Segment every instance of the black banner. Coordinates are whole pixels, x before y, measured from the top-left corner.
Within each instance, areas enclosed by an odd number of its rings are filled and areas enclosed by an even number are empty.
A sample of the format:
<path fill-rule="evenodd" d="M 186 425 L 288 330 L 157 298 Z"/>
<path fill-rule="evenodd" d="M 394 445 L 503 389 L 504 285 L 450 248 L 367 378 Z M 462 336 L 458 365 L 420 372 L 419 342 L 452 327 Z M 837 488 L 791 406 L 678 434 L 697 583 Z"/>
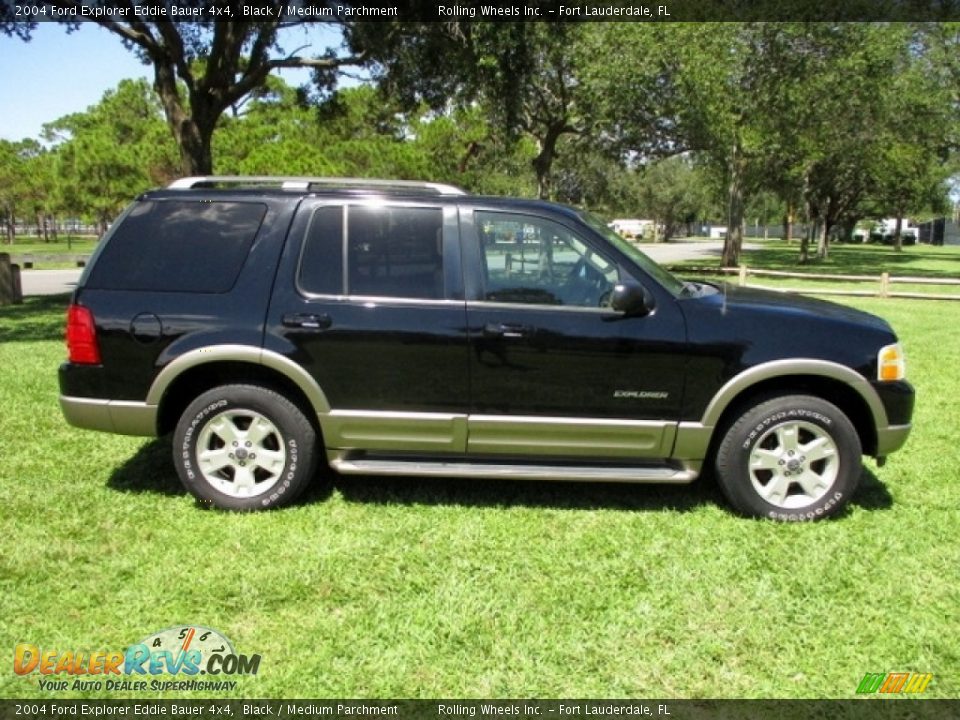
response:
<path fill-rule="evenodd" d="M 751 0 L 650 0 L 573 1 L 541 0 L 479 2 L 475 0 L 395 0 L 357 2 L 328 0 L 93 0 L 0 0 L 0 22 L 121 22 L 159 20 L 212 22 L 245 20 L 254 21 L 280 20 L 285 22 L 388 21 L 444 22 L 459 21 L 559 21 L 574 22 L 597 21 L 672 22 L 713 21 L 799 21 L 822 22 L 864 21 L 933 21 L 960 20 L 960 0 Z"/>

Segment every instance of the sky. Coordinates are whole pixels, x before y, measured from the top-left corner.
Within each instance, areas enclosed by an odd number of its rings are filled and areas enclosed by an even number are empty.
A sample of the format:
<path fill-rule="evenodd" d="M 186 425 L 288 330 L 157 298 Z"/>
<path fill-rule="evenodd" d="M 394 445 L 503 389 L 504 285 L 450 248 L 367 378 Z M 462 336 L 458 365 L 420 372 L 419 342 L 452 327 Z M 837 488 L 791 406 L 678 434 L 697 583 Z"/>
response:
<path fill-rule="evenodd" d="M 98 102 L 105 91 L 114 87 L 123 79 L 141 77 L 152 79 L 151 68 L 140 63 L 135 54 L 124 47 L 119 38 L 91 23 L 85 23 L 74 33 L 69 34 L 57 23 L 39 23 L 30 42 L 0 34 L 0 138 L 8 140 L 38 139 L 43 125 L 68 114 L 84 110 Z M 289 50 L 311 42 L 317 55 L 329 45 L 338 45 L 338 39 L 326 28 L 317 27 L 307 31 L 296 29 L 285 44 Z M 290 84 L 309 82 L 309 71 L 289 70 L 280 75 Z"/>

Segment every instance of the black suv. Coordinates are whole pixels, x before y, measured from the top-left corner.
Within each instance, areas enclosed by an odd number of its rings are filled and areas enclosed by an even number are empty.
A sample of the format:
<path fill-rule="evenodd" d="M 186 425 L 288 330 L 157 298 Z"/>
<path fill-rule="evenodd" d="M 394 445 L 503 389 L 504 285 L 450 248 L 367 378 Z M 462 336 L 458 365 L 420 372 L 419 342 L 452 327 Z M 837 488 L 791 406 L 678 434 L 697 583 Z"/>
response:
<path fill-rule="evenodd" d="M 904 379 L 904 356 L 890 325 L 875 316 L 822 301 L 674 278 L 588 212 L 540 201 L 476 196 L 436 183 L 309 178 L 205 177 L 184 179 L 136 198 L 104 238 L 78 284 L 67 316 L 68 361 L 60 367 L 61 405 L 68 422 L 80 427 L 136 435 L 174 434 L 174 461 L 184 485 L 202 501 L 241 511 L 288 503 L 310 482 L 321 456 L 338 472 L 351 474 L 637 482 L 689 483 L 711 462 L 727 499 L 741 513 L 783 520 L 813 520 L 836 513 L 856 490 L 863 452 L 881 460 L 903 445 L 909 432 L 915 392 Z"/>

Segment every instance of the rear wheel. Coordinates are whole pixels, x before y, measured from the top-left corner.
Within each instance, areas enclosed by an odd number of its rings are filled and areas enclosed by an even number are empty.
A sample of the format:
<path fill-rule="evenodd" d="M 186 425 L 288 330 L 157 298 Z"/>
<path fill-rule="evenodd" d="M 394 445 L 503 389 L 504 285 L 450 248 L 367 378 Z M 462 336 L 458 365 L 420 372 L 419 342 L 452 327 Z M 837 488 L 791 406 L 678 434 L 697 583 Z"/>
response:
<path fill-rule="evenodd" d="M 862 469 L 860 438 L 847 416 L 833 404 L 812 396 L 792 395 L 772 399 L 748 409 L 727 430 L 719 447 L 716 460 L 717 477 L 722 490 L 733 507 L 746 515 L 786 521 L 804 521 L 820 519 L 835 514 L 847 503 L 857 487 Z"/>
<path fill-rule="evenodd" d="M 317 436 L 314 428 L 300 409 L 286 398 L 270 389 L 251 385 L 225 385 L 206 392 L 189 405 L 180 418 L 174 436 L 174 460 L 181 480 L 187 489 L 202 501 L 230 510 L 256 510 L 290 503 L 306 486 L 315 472 Z"/>

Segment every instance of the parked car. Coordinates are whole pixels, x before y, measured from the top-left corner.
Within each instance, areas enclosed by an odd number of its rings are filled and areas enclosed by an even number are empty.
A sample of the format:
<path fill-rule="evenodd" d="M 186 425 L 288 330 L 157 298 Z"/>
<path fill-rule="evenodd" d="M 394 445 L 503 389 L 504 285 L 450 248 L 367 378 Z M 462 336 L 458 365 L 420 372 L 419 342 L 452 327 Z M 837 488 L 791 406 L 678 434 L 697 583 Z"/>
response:
<path fill-rule="evenodd" d="M 647 236 L 656 232 L 656 225 L 653 220 L 637 219 L 614 219 L 607 225 L 612 229 L 627 240 L 636 239 L 642 240 Z"/>
<path fill-rule="evenodd" d="M 855 494 L 864 453 L 882 461 L 908 439 L 914 400 L 898 338 L 884 319 L 824 301 L 675 278 L 586 211 L 535 200 L 473 196 L 443 184 L 343 179 L 189 177 L 138 197 L 106 234 L 77 285 L 67 316 L 68 361 L 60 367 L 61 406 L 67 420 L 78 427 L 137 435 L 173 435 L 173 462 L 185 487 L 202 501 L 226 509 L 249 510 L 287 504 L 303 490 L 323 463 L 343 474 L 568 480 L 572 481 L 689 483 L 710 467 L 731 505 L 743 514 L 789 521 L 813 520 L 836 514 Z"/>
<path fill-rule="evenodd" d="M 861 243 L 866 242 L 877 242 L 888 245 L 895 244 L 896 218 L 888 218 L 876 222 L 860 224 L 854 228 L 851 237 L 853 242 Z M 910 224 L 910 220 L 906 218 L 902 220 L 900 232 L 902 245 L 916 245 L 919 235 L 919 227 Z"/>

